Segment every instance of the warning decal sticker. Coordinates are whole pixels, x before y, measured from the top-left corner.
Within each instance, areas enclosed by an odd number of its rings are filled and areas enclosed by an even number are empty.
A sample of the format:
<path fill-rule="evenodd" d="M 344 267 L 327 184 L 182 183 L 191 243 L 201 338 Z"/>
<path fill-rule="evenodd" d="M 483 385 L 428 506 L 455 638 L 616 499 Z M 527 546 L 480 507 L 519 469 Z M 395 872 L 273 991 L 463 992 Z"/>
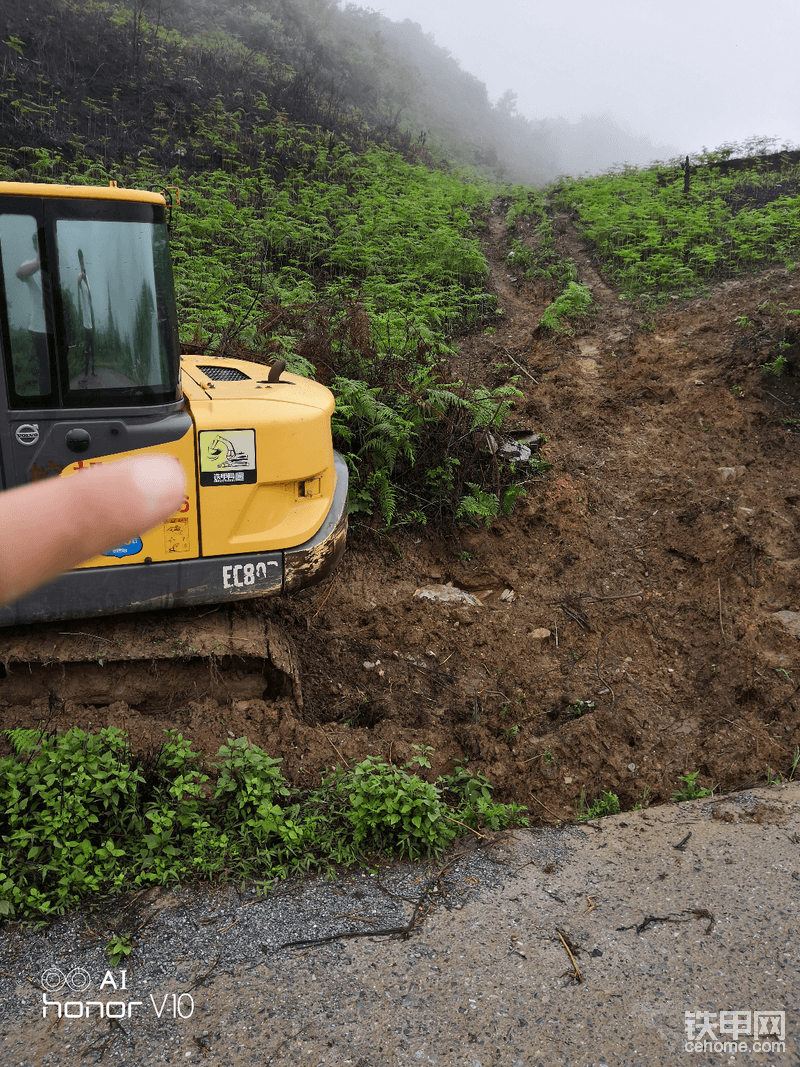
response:
<path fill-rule="evenodd" d="M 172 517 L 164 526 L 164 538 L 165 552 L 171 554 L 188 553 L 190 549 L 190 543 L 189 522 L 188 518 Z"/>
<path fill-rule="evenodd" d="M 200 486 L 253 484 L 257 481 L 255 431 L 251 429 L 239 429 L 235 430 L 223 430 L 201 431 L 199 435 Z"/>

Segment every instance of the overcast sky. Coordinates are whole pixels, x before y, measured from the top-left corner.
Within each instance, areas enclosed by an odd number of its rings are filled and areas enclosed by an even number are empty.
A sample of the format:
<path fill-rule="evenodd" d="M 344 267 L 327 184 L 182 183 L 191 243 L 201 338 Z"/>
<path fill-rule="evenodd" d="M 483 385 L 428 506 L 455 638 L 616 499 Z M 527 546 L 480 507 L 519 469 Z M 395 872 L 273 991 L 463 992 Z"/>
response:
<path fill-rule="evenodd" d="M 532 119 L 563 117 L 575 122 L 584 114 L 610 113 L 621 123 L 658 144 L 672 145 L 680 154 L 761 135 L 800 144 L 800 0 L 562 0 L 558 3 L 527 0 L 358 0 L 358 6 L 372 8 L 394 21 L 413 20 L 459 60 L 462 67 L 485 83 L 494 102 L 509 88 L 518 93 L 518 111 Z"/>

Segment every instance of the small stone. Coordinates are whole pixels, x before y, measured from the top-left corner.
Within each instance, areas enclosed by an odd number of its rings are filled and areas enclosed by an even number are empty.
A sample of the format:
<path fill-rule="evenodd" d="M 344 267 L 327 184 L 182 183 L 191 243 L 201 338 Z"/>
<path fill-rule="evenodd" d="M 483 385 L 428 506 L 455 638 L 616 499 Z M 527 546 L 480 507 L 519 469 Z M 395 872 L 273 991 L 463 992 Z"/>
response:
<path fill-rule="evenodd" d="M 717 472 L 722 482 L 737 480 L 741 478 L 746 472 L 746 467 L 740 465 L 736 467 L 721 467 L 717 468 Z"/>
<path fill-rule="evenodd" d="M 413 600 L 426 600 L 439 603 L 467 605 L 481 607 L 481 601 L 472 594 L 448 583 L 447 585 L 435 585 L 424 588 L 417 589 L 413 596 Z"/>
<path fill-rule="evenodd" d="M 537 628 L 532 631 L 529 636 L 530 641 L 535 650 L 542 651 L 552 635 L 551 631 L 546 628 Z"/>
<path fill-rule="evenodd" d="M 786 610 L 773 613 L 773 617 L 782 623 L 785 628 L 795 637 L 800 638 L 800 613 Z"/>

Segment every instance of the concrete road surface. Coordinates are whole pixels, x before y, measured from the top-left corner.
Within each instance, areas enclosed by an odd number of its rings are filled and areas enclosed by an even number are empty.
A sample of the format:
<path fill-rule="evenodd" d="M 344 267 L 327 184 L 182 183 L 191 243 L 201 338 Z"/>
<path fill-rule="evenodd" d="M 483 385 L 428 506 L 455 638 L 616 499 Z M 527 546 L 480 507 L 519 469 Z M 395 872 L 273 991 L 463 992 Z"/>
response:
<path fill-rule="evenodd" d="M 69 916 L 46 931 L 3 931 L 0 937 L 0 1063 L 4 1067 L 84 1064 L 322 1065 L 476 1067 L 601 1067 L 800 1064 L 800 783 L 623 814 L 577 828 L 523 831 L 483 841 L 473 836 L 435 864 L 395 866 L 327 882 L 316 880 L 281 887 L 262 900 L 250 889 L 207 892 L 153 890 L 95 915 Z M 112 930 L 130 932 L 135 946 L 128 960 L 110 969 L 104 950 Z M 411 933 L 396 932 L 414 918 Z"/>

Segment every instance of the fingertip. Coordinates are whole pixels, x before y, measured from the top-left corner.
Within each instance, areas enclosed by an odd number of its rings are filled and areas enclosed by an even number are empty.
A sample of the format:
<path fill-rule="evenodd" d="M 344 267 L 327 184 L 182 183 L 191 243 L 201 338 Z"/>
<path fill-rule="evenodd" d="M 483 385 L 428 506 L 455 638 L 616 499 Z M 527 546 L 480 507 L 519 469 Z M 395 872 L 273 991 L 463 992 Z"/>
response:
<path fill-rule="evenodd" d="M 149 454 L 124 461 L 128 474 L 140 495 L 144 511 L 143 518 L 146 528 L 151 528 L 166 519 L 181 507 L 184 501 L 186 490 L 186 477 L 180 462 L 173 456 Z"/>

